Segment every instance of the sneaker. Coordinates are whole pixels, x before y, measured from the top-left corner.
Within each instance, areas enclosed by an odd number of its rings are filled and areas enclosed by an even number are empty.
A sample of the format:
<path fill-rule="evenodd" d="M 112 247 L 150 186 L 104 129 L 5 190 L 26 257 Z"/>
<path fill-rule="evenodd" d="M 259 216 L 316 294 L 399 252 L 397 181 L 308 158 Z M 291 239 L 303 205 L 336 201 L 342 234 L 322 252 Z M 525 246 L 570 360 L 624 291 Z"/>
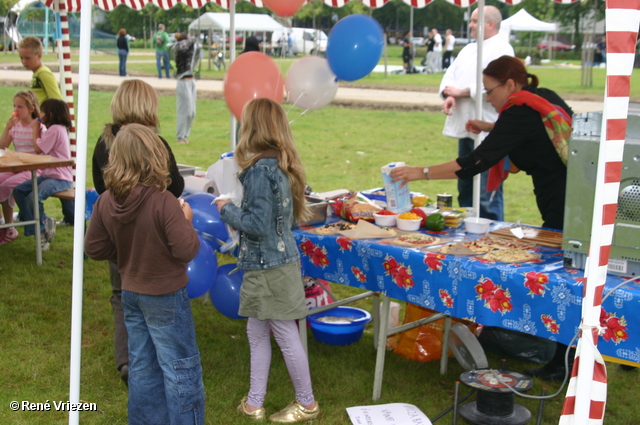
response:
<path fill-rule="evenodd" d="M 50 243 L 46 241 L 44 232 L 42 235 L 41 233 L 41 238 L 40 243 L 41 247 L 41 251 L 48 251 L 50 248 Z"/>
<path fill-rule="evenodd" d="M 73 223 L 67 222 L 64 218 L 56 222 L 58 227 L 73 226 Z"/>
<path fill-rule="evenodd" d="M 56 220 L 50 217 L 45 220 L 44 224 L 45 228 L 44 234 L 46 242 L 50 242 L 54 239 L 56 232 Z"/>
<path fill-rule="evenodd" d="M 0 245 L 4 245 L 9 243 L 16 239 L 19 235 L 18 231 L 15 228 L 11 227 L 12 228 L 2 229 L 0 229 L 4 232 L 0 233 Z"/>

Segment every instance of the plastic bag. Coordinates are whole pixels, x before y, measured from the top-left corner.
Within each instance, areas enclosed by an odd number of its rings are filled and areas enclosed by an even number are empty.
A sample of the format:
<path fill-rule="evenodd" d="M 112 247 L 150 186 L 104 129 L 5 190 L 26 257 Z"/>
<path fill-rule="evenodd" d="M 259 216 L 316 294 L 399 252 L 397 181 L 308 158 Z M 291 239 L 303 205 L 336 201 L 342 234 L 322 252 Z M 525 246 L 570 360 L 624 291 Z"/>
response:
<path fill-rule="evenodd" d="M 352 192 L 344 196 L 338 198 L 331 204 L 334 214 L 352 222 L 356 222 L 361 219 L 372 222 L 374 222 L 374 218 L 373 214 L 383 209 L 377 205 L 360 193 L 354 193 Z"/>
<path fill-rule="evenodd" d="M 398 354 L 406 358 L 423 362 L 440 359 L 442 352 L 442 341 L 445 319 L 441 319 L 406 331 L 400 334 L 398 343 L 394 351 Z M 438 312 L 413 304 L 407 302 L 405 313 L 404 324 L 416 321 L 423 318 L 431 316 Z M 475 332 L 476 324 L 462 320 L 454 319 L 451 324 L 459 322 L 468 326 L 471 332 Z M 453 357 L 453 353 L 449 350 L 449 357 Z"/>

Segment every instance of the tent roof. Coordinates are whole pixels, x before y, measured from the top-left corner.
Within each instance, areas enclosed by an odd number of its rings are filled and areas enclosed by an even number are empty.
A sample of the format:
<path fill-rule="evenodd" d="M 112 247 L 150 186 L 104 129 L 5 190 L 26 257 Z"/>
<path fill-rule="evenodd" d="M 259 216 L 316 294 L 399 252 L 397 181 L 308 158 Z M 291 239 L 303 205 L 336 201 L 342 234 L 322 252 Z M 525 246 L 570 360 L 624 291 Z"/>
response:
<path fill-rule="evenodd" d="M 270 16 L 265 14 L 253 14 L 235 13 L 235 31 L 259 31 L 272 32 L 285 28 Z M 230 13 L 219 13 L 207 12 L 202 14 L 199 18 L 190 23 L 189 28 L 190 31 L 201 29 L 202 30 L 217 30 L 230 31 Z"/>
<path fill-rule="evenodd" d="M 520 31 L 530 31 L 553 32 L 557 30 L 557 25 L 554 23 L 548 23 L 540 20 L 532 16 L 526 10 L 522 9 L 512 16 L 502 21 L 501 26 L 501 30 Z"/>

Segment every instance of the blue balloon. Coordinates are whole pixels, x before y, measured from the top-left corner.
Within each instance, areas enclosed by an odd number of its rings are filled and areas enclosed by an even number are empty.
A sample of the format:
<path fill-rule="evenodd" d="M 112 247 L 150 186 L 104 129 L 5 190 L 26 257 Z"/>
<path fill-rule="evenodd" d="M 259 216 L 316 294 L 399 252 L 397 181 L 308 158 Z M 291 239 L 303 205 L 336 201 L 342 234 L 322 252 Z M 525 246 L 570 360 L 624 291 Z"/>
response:
<path fill-rule="evenodd" d="M 384 40 L 383 29 L 376 20 L 366 15 L 354 14 L 341 19 L 333 28 L 328 37 L 326 53 L 327 60 L 332 71 L 339 79 L 347 81 L 354 81 L 362 78 L 369 74 L 379 62 L 384 46 Z"/>
<path fill-rule="evenodd" d="M 208 193 L 196 193 L 185 198 L 185 202 L 189 203 L 193 211 L 193 226 L 198 233 L 214 250 L 218 250 L 221 245 L 221 241 L 225 242 L 230 238 L 225 224 L 220 217 L 217 205 L 212 203 L 217 197 Z"/>
<path fill-rule="evenodd" d="M 199 235 L 200 248 L 198 253 L 192 261 L 187 265 L 187 273 L 189 280 L 186 287 L 189 298 L 192 299 L 197 298 L 207 293 L 211 288 L 215 282 L 217 275 L 218 266 L 216 253 L 210 245 Z"/>
<path fill-rule="evenodd" d="M 239 315 L 238 312 L 240 301 L 240 292 L 244 273 L 241 269 L 229 274 L 229 273 L 237 267 L 236 263 L 223 265 L 219 267 L 216 281 L 209 293 L 212 302 L 216 309 L 222 314 L 232 319 L 244 319 L 245 317 Z"/>

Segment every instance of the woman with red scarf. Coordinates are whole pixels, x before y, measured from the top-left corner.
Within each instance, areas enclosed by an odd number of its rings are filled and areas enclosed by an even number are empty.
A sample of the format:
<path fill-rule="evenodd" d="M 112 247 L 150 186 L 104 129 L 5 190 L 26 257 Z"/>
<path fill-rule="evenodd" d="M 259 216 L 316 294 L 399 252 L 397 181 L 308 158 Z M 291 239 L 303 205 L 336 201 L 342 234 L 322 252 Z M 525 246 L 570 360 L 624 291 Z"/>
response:
<path fill-rule="evenodd" d="M 529 74 L 521 61 L 515 57 L 503 56 L 488 64 L 483 73 L 483 82 L 486 93 L 486 101 L 491 103 L 500 114 L 495 124 L 471 119 L 467 124 L 467 130 L 477 133 L 484 131 L 490 133 L 471 154 L 449 162 L 429 167 L 400 167 L 391 172 L 394 181 L 411 181 L 423 179 L 442 179 L 469 178 L 491 168 L 487 186 L 490 191 L 492 185 L 496 187 L 512 172 L 522 170 L 532 177 L 537 205 L 543 220 L 543 226 L 561 230 L 563 226 L 567 170 L 566 165 L 568 149 L 567 140 L 571 133 L 571 108 L 553 91 L 538 87 L 539 80 L 535 75 Z M 535 369 L 526 369 L 525 374 L 548 381 L 561 381 L 565 376 L 564 356 L 567 349 L 566 345 L 558 343 L 553 358 L 542 367 Z M 572 366 L 574 354 L 569 352 L 569 370 Z"/>
<path fill-rule="evenodd" d="M 567 140 L 571 133 L 571 108 L 553 91 L 538 87 L 539 80 L 535 75 L 529 74 L 520 59 L 504 55 L 488 64 L 483 73 L 483 82 L 486 92 L 486 101 L 491 103 L 500 114 L 495 124 L 471 119 L 467 124 L 467 130 L 477 133 L 484 131 L 490 133 L 471 154 L 445 163 L 428 167 L 399 167 L 392 171 L 393 181 L 409 182 L 414 180 L 469 178 L 493 167 L 488 184 L 488 189 L 504 180 L 510 172 L 522 170 L 532 177 L 537 206 L 542 216 L 544 227 L 562 230 L 563 226 L 566 180 L 566 171 Z"/>

